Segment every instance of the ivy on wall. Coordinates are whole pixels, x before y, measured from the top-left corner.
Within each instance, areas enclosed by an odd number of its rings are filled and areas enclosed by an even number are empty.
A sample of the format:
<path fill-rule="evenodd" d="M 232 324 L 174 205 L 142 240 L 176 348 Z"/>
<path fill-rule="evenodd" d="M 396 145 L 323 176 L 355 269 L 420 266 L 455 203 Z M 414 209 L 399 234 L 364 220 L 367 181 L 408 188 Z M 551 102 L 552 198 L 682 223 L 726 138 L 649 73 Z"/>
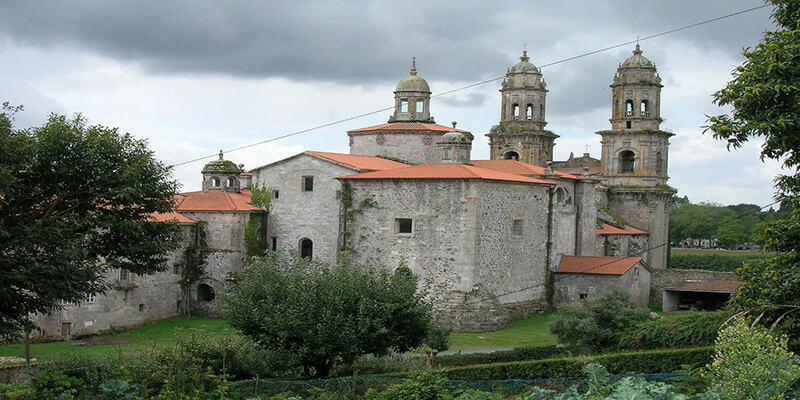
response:
<path fill-rule="evenodd" d="M 351 240 L 352 232 L 349 231 L 348 227 L 355 219 L 356 215 L 363 213 L 364 209 L 376 206 L 378 204 L 371 198 L 364 198 L 358 205 L 358 207 L 353 207 L 352 186 L 347 182 L 342 182 L 342 187 L 340 197 L 342 216 L 342 222 L 341 237 L 339 251 L 345 256 L 356 252 L 351 246 Z"/>
<path fill-rule="evenodd" d="M 204 267 L 208 251 L 206 239 L 206 229 L 207 223 L 204 221 L 197 221 L 193 235 L 193 239 L 190 245 L 185 248 L 181 263 L 180 273 L 181 277 L 179 282 L 182 294 L 182 306 L 180 312 L 184 314 L 188 315 L 193 305 L 191 293 L 192 286 L 204 275 L 205 271 Z"/>

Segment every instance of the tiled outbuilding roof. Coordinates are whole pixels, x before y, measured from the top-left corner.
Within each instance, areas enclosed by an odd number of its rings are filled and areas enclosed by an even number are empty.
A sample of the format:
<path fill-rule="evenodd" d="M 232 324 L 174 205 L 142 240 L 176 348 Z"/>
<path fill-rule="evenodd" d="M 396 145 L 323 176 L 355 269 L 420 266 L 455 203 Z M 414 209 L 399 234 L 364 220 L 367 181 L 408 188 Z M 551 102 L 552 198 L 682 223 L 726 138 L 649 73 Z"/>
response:
<path fill-rule="evenodd" d="M 554 182 L 536 178 L 474 166 L 461 164 L 423 164 L 425 165 L 412 166 L 404 168 L 380 171 L 376 171 L 337 177 L 341 179 L 449 179 L 474 179 L 530 183 L 545 184 L 554 184 Z"/>
<path fill-rule="evenodd" d="M 374 156 L 353 155 L 347 154 L 311 151 L 306 151 L 307 154 L 317 157 L 355 169 L 366 171 L 370 171 L 394 169 L 407 167 L 410 165 L 399 162 L 380 157 Z"/>
<path fill-rule="evenodd" d="M 261 209 L 250 204 L 251 194 L 249 190 L 243 190 L 239 193 L 235 192 L 213 191 L 206 192 L 200 191 L 183 193 L 176 195 L 176 205 L 175 209 L 179 212 L 184 211 L 256 211 Z"/>
<path fill-rule="evenodd" d="M 516 174 L 530 176 L 542 176 L 546 175 L 544 167 L 534 165 L 514 160 L 471 160 L 470 164 L 483 168 L 491 169 Z M 567 179 L 579 179 L 577 176 L 570 174 L 554 170 L 552 175 Z"/>
<path fill-rule="evenodd" d="M 557 273 L 605 274 L 603 275 L 622 275 L 638 263 L 643 260 L 639 257 L 630 257 L 624 258 L 605 256 L 577 256 L 563 255 L 557 268 Z"/>
<path fill-rule="evenodd" d="M 196 221 L 178 212 L 173 211 L 168 213 L 155 213 L 150 215 L 150 221 L 157 222 L 166 222 L 189 223 L 196 223 Z"/>
<path fill-rule="evenodd" d="M 602 223 L 601 228 L 596 228 L 596 235 L 634 235 L 647 234 L 648 232 L 628 225 L 624 228 L 620 228 L 610 225 L 606 223 Z"/>
<path fill-rule="evenodd" d="M 706 281 L 690 282 L 676 288 L 670 288 L 667 290 L 677 291 L 700 292 L 730 293 L 735 293 L 742 283 L 738 281 L 720 281 L 714 280 L 712 281 Z"/>

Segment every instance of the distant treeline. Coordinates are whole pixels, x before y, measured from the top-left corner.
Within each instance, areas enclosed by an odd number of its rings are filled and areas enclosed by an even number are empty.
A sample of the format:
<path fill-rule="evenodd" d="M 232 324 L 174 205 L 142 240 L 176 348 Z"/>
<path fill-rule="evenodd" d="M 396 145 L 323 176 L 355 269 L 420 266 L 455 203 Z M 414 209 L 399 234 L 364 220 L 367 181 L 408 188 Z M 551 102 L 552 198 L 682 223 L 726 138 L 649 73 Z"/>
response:
<path fill-rule="evenodd" d="M 692 204 L 686 196 L 680 197 L 674 196 L 670 213 L 669 228 L 671 247 L 692 247 L 695 242 L 703 243 L 699 247 L 716 247 L 733 249 L 759 243 L 759 236 L 765 223 L 781 218 L 787 215 L 790 210 L 785 206 L 781 204 L 778 211 L 771 207 L 763 211 L 760 206 L 752 204 L 742 204 L 725 206 L 711 203 Z"/>

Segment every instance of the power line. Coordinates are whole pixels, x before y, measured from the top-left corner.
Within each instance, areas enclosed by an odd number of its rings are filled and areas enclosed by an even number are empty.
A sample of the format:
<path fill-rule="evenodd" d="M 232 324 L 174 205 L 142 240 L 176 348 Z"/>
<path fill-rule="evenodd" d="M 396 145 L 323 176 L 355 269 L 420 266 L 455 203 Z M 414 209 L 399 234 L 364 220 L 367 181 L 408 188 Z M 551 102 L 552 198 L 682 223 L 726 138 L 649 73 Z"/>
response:
<path fill-rule="evenodd" d="M 670 30 L 607 47 L 541 65 L 540 68 L 545 68 L 603 52 L 647 40 L 718 21 L 768 7 L 768 4 L 759 6 L 728 14 Z M 225 153 L 233 152 L 260 145 L 339 124 L 394 109 L 394 105 L 373 111 L 342 119 L 275 137 L 261 141 L 227 150 Z M 500 80 L 504 78 L 503 76 L 492 78 L 440 93 L 431 96 L 431 98 L 443 96 L 447 95 Z M 205 156 L 174 164 L 170 167 L 175 167 L 215 157 L 219 154 L 214 154 Z"/>

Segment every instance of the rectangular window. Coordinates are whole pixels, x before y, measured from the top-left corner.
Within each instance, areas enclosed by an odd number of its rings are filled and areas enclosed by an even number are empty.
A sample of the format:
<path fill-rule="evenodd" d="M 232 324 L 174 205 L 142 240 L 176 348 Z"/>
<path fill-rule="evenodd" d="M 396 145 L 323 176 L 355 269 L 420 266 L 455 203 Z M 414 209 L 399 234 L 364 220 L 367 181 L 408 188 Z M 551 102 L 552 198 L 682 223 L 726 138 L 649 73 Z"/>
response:
<path fill-rule="evenodd" d="M 303 176 L 303 191 L 308 192 L 313 191 L 314 183 L 314 181 L 313 176 Z"/>
<path fill-rule="evenodd" d="M 451 158 L 451 149 L 447 148 L 445 148 L 443 149 L 442 158 L 444 160 L 450 160 Z"/>
<path fill-rule="evenodd" d="M 419 100 L 417 101 L 416 102 L 416 113 L 423 113 L 424 111 L 424 101 L 420 100 Z"/>
<path fill-rule="evenodd" d="M 96 299 L 96 295 L 92 293 L 90 293 L 86 295 L 85 302 L 90 304 L 95 303 Z"/>
<path fill-rule="evenodd" d="M 180 275 L 182 272 L 182 267 L 183 267 L 181 263 L 175 263 L 173 266 L 173 274 L 178 275 Z"/>
<path fill-rule="evenodd" d="M 401 99 L 400 102 L 400 112 L 407 113 L 408 111 L 408 100 L 406 99 Z"/>
<path fill-rule="evenodd" d="M 273 190 L 272 193 L 272 198 L 274 199 L 278 199 L 280 194 L 279 190 Z"/>
<path fill-rule="evenodd" d="M 122 269 L 120 269 L 119 272 L 119 276 L 118 280 L 122 282 L 126 282 L 126 281 L 130 280 L 130 272 Z"/>
<path fill-rule="evenodd" d="M 512 230 L 512 234 L 515 236 L 522 236 L 523 234 L 523 220 L 521 219 L 515 219 L 514 221 L 513 219 Z"/>
<path fill-rule="evenodd" d="M 579 295 L 579 299 L 582 300 L 587 299 L 588 295 L 585 293 L 580 293 Z"/>
<path fill-rule="evenodd" d="M 409 234 L 413 233 L 413 223 L 412 219 L 408 218 L 395 218 L 395 234 Z"/>
<path fill-rule="evenodd" d="M 145 308 L 145 304 L 139 304 L 138 306 L 139 312 L 143 312 Z"/>
<path fill-rule="evenodd" d="M 271 248 L 273 251 L 277 251 L 277 237 L 273 236 L 271 238 Z"/>

